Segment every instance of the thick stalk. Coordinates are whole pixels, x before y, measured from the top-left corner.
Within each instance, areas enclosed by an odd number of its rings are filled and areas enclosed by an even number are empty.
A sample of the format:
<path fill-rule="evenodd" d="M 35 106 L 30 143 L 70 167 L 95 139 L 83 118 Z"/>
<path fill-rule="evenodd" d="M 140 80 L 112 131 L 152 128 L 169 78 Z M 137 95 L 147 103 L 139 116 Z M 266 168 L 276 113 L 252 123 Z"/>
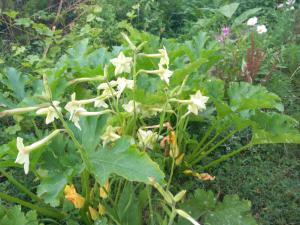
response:
<path fill-rule="evenodd" d="M 196 149 L 198 150 L 193 152 L 195 152 L 194 154 L 190 156 L 188 161 L 191 162 L 199 156 L 206 148 L 218 138 L 223 131 L 222 129 L 221 131 L 217 132 L 212 139 L 209 140 L 202 148 L 198 149 Z"/>
<path fill-rule="evenodd" d="M 84 163 L 87 169 L 90 170 L 91 168 L 91 163 L 89 161 L 85 151 L 83 147 L 78 141 L 75 136 L 73 132 L 69 127 L 65 120 L 64 120 L 63 116 L 61 112 L 57 110 L 57 109 L 52 103 L 52 106 L 55 110 L 66 131 L 79 151 L 79 152 Z"/>
<path fill-rule="evenodd" d="M 229 158 L 241 152 L 246 149 L 251 147 L 252 145 L 253 144 L 248 144 L 244 146 L 242 146 L 242 147 L 227 154 L 222 156 L 218 159 L 213 161 L 210 163 L 202 167 L 203 170 L 205 170 L 212 167 Z"/>
<path fill-rule="evenodd" d="M 235 130 L 231 132 L 228 135 L 220 141 L 214 145 L 209 149 L 201 154 L 200 157 L 193 162 L 191 163 L 194 164 L 195 164 L 202 160 L 204 158 L 214 150 L 226 141 L 232 137 L 235 133 L 239 131 L 240 130 Z"/>
<path fill-rule="evenodd" d="M 59 219 L 63 219 L 67 216 L 66 215 L 58 211 L 46 208 L 43 208 L 25 201 L 18 198 L 13 197 L 4 193 L 0 192 L 0 199 L 1 199 L 14 203 L 16 203 L 36 211 L 40 214 L 53 218 Z"/>
<path fill-rule="evenodd" d="M 216 126 L 216 124 L 215 124 L 211 126 L 210 127 L 207 131 L 206 131 L 204 135 L 196 147 L 192 152 L 192 156 L 193 155 L 199 150 L 210 135 L 213 131 Z"/>
<path fill-rule="evenodd" d="M 149 206 L 150 220 L 151 225 L 155 225 L 154 224 L 153 209 L 151 195 L 151 186 L 148 186 L 147 189 L 148 202 Z"/>
<path fill-rule="evenodd" d="M 7 178 L 10 183 L 16 186 L 19 190 L 28 195 L 31 199 L 35 201 L 40 202 L 42 201 L 39 197 L 32 192 L 26 187 L 22 184 L 16 180 L 15 181 L 14 177 L 7 173 L 3 170 L 0 170 L 1 173 Z"/>

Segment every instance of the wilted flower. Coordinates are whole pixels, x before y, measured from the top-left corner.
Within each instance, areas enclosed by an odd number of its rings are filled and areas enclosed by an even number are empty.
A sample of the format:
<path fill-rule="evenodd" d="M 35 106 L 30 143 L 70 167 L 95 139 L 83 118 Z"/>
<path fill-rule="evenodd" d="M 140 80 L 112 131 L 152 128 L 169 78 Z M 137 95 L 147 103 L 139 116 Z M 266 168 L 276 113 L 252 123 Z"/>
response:
<path fill-rule="evenodd" d="M 116 132 L 118 128 L 116 127 L 112 127 L 110 124 L 106 129 L 106 130 L 102 136 L 101 137 L 102 141 L 103 139 L 103 143 L 104 147 L 107 143 L 116 141 L 116 140 L 120 138 L 121 136 L 116 133 Z"/>
<path fill-rule="evenodd" d="M 36 114 L 39 115 L 43 115 L 47 114 L 45 123 L 48 124 L 52 122 L 56 119 L 59 118 L 59 117 L 55 109 L 53 108 L 55 107 L 58 111 L 61 111 L 61 108 L 59 106 L 60 102 L 58 101 L 53 101 L 53 103 L 54 107 L 53 106 L 50 106 L 45 108 L 41 108 L 36 111 Z"/>
<path fill-rule="evenodd" d="M 196 115 L 198 115 L 198 111 L 202 111 L 202 110 L 206 109 L 206 105 L 205 105 L 209 98 L 210 97 L 204 96 L 203 96 L 200 90 L 198 90 L 195 95 L 191 95 L 190 97 L 191 97 L 190 101 L 188 105 L 188 111 L 194 113 Z"/>
<path fill-rule="evenodd" d="M 267 29 L 265 25 L 258 25 L 257 28 L 257 33 L 262 34 L 267 32 Z"/>
<path fill-rule="evenodd" d="M 79 194 L 78 194 L 73 184 L 71 185 L 66 185 L 65 189 L 64 190 L 65 198 L 70 201 L 74 204 L 75 208 L 80 209 L 84 206 L 85 200 L 86 199 Z"/>
<path fill-rule="evenodd" d="M 138 131 L 137 135 L 140 142 L 140 147 L 143 147 L 151 149 L 153 148 L 153 142 L 154 144 L 159 137 L 159 135 L 155 132 L 151 132 L 153 131 L 149 130 L 146 131 L 140 128 Z"/>
<path fill-rule="evenodd" d="M 183 173 L 189 175 L 189 174 L 199 179 L 200 180 L 207 181 L 211 181 L 215 180 L 215 176 L 213 176 L 207 173 L 201 173 L 195 172 L 191 170 L 187 170 L 183 171 Z"/>
<path fill-rule="evenodd" d="M 40 147 L 45 144 L 58 134 L 58 133 L 63 130 L 57 129 L 50 134 L 44 138 L 28 146 L 24 146 L 23 142 L 23 138 L 17 137 L 17 148 L 19 152 L 18 154 L 15 162 L 19 164 L 24 164 L 24 170 L 25 174 L 28 174 L 29 170 L 29 165 L 30 161 L 29 160 L 29 156 L 30 152 Z"/>
<path fill-rule="evenodd" d="M 130 113 L 134 113 L 134 107 L 136 111 L 136 113 L 140 113 L 141 111 L 141 103 L 137 102 L 135 102 L 132 100 L 130 100 L 127 104 L 123 104 L 122 106 L 126 112 Z"/>
<path fill-rule="evenodd" d="M 247 21 L 247 25 L 249 26 L 253 26 L 257 24 L 258 20 L 258 18 L 257 17 L 253 17 L 251 18 Z"/>
<path fill-rule="evenodd" d="M 130 73 L 131 69 L 132 57 L 124 57 L 126 56 L 122 53 L 124 52 L 120 52 L 117 58 L 111 59 L 110 61 L 115 67 L 115 75 L 116 75 L 120 74 L 124 72 L 126 73 Z"/>

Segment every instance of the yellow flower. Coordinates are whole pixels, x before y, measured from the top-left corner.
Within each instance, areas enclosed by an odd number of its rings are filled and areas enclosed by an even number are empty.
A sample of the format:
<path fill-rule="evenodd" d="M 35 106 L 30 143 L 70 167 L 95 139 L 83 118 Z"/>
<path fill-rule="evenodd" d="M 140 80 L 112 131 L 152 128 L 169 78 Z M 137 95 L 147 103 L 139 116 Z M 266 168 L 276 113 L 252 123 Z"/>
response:
<path fill-rule="evenodd" d="M 96 221 L 95 220 L 99 217 L 97 210 L 89 206 L 89 210 L 92 220 Z"/>
<path fill-rule="evenodd" d="M 73 184 L 71 185 L 66 185 L 65 189 L 64 190 L 65 198 L 70 201 L 74 204 L 75 208 L 79 209 L 83 207 L 85 202 L 85 198 L 81 196 L 81 195 L 77 193 L 75 188 Z"/>
<path fill-rule="evenodd" d="M 106 208 L 100 203 L 99 202 L 98 208 L 98 212 L 100 216 L 103 216 L 105 214 L 106 210 Z"/>
<path fill-rule="evenodd" d="M 99 192 L 101 198 L 105 199 L 109 196 L 108 195 L 110 188 L 109 180 L 107 180 L 104 185 L 105 186 L 100 187 Z"/>

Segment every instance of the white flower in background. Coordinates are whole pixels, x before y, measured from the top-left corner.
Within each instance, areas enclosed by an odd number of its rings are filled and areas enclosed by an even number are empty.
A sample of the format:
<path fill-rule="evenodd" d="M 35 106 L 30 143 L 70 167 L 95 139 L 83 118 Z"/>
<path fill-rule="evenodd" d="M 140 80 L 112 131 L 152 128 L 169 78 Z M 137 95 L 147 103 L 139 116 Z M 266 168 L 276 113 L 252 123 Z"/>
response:
<path fill-rule="evenodd" d="M 168 69 L 169 67 L 169 59 L 166 48 L 163 46 L 163 49 L 159 49 L 160 55 L 161 53 L 161 58 L 159 64 L 160 65 L 166 65 Z"/>
<path fill-rule="evenodd" d="M 116 75 L 120 74 L 124 72 L 126 73 L 130 73 L 131 69 L 132 57 L 127 57 L 122 53 L 124 52 L 120 52 L 117 58 L 111 59 L 110 61 L 115 67 L 115 75 Z"/>
<path fill-rule="evenodd" d="M 290 6 L 294 5 L 295 1 L 296 0 L 287 0 L 286 3 L 289 7 Z"/>
<path fill-rule="evenodd" d="M 253 26 L 257 24 L 258 20 L 258 18 L 257 17 L 253 17 L 251 18 L 247 21 L 247 25 L 249 26 Z"/>
<path fill-rule="evenodd" d="M 198 115 L 199 110 L 200 112 L 206 109 L 206 105 L 205 105 L 209 98 L 210 97 L 204 96 L 203 96 L 199 89 L 195 95 L 191 95 L 190 102 L 188 105 L 188 111 L 195 114 L 196 115 Z"/>
<path fill-rule="evenodd" d="M 42 108 L 38 109 L 36 112 L 37 115 L 43 115 L 47 114 L 45 123 L 48 124 L 52 122 L 56 119 L 59 118 L 59 117 L 53 106 L 48 106 L 50 107 Z M 58 101 L 53 101 L 53 104 L 58 111 L 61 111 L 61 107 L 59 107 L 60 102 Z"/>
<path fill-rule="evenodd" d="M 57 130 L 53 131 L 53 132 L 44 138 L 28 146 L 24 146 L 23 142 L 23 138 L 17 137 L 17 143 L 16 143 L 18 151 L 19 151 L 15 162 L 19 164 L 24 165 L 24 170 L 25 174 L 28 174 L 29 170 L 29 166 L 30 162 L 29 157 L 30 152 L 40 147 L 45 144 L 58 134 L 60 131 L 64 131 L 60 129 Z"/>
<path fill-rule="evenodd" d="M 136 113 L 140 113 L 141 111 L 141 103 L 135 102 L 132 100 L 130 100 L 127 104 L 123 104 L 122 106 L 126 112 L 130 113 L 130 114 L 134 113 L 134 106 L 136 110 Z"/>
<path fill-rule="evenodd" d="M 257 28 L 257 33 L 262 34 L 267 32 L 267 29 L 265 25 L 258 25 Z"/>
<path fill-rule="evenodd" d="M 159 137 L 159 135 L 155 132 L 150 131 L 152 130 L 148 130 L 146 131 L 140 128 L 138 131 L 137 135 L 139 140 L 139 143 L 140 147 L 143 147 L 151 149 L 153 148 L 153 144 L 156 142 Z"/>
<path fill-rule="evenodd" d="M 277 6 L 278 10 L 279 9 L 284 7 L 284 4 L 282 3 L 278 5 Z"/>
<path fill-rule="evenodd" d="M 122 77 L 119 77 L 116 82 L 117 82 L 117 97 L 119 98 L 123 92 L 126 88 L 131 89 L 133 89 L 134 85 L 134 81 L 132 80 L 128 80 Z"/>
<path fill-rule="evenodd" d="M 102 136 L 101 137 L 102 141 L 103 139 L 103 143 L 104 147 L 107 143 L 116 141 L 116 140 L 120 138 L 121 136 L 116 133 L 116 132 L 118 128 L 119 127 L 112 127 L 110 124 L 106 129 Z"/>
<path fill-rule="evenodd" d="M 292 5 L 291 7 L 286 10 L 289 11 L 290 11 L 295 9 L 294 5 L 293 7 Z"/>

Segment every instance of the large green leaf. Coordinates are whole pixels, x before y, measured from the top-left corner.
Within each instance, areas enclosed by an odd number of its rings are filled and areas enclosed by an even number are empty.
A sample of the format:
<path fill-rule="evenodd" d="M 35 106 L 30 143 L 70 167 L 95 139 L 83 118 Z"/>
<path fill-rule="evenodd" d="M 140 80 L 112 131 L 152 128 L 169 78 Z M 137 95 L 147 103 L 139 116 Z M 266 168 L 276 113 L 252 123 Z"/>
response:
<path fill-rule="evenodd" d="M 233 25 L 234 26 L 239 25 L 241 24 L 251 16 L 255 14 L 262 9 L 260 8 L 252 8 L 254 9 L 250 9 L 244 12 L 236 18 L 235 19 Z"/>
<path fill-rule="evenodd" d="M 240 200 L 238 196 L 236 195 L 228 195 L 224 197 L 223 202 L 217 204 L 217 205 L 214 211 L 206 214 L 205 219 L 204 225 L 257 225 L 257 224 L 255 220 L 251 214 L 251 205 L 250 201 L 244 200 Z"/>
<path fill-rule="evenodd" d="M 193 218 L 198 219 L 202 216 L 209 211 L 214 209 L 215 208 L 216 200 L 212 191 L 206 191 L 202 189 L 197 189 L 191 197 L 187 200 L 181 204 L 180 205 L 179 209 L 180 208 L 184 210 L 190 214 Z M 178 224 L 183 225 L 190 225 L 190 223 L 186 219 L 180 218 Z"/>
<path fill-rule="evenodd" d="M 42 197 L 46 203 L 48 203 L 52 206 L 54 207 L 59 206 L 60 202 L 60 198 L 62 197 L 63 190 L 68 181 L 66 175 L 62 173 L 55 172 L 51 172 L 47 177 L 43 179 L 41 183 L 38 187 L 37 192 L 38 196 Z"/>
<path fill-rule="evenodd" d="M 86 117 L 81 119 L 81 132 L 77 132 L 80 131 L 76 128 L 77 133 L 80 135 L 79 139 L 86 150 L 91 152 L 94 151 L 97 146 L 101 140 L 100 135 L 105 127 L 105 124 L 108 116 L 106 115 L 101 115 L 103 116 L 93 117 Z"/>
<path fill-rule="evenodd" d="M 21 207 L 17 205 L 11 208 L 7 209 L 0 205 L 0 224 L 3 225 L 38 225 L 37 215 L 35 211 L 28 211 L 26 215 L 21 211 Z"/>
<path fill-rule="evenodd" d="M 298 122 L 293 118 L 283 114 L 275 113 L 256 112 L 256 113 L 251 119 L 256 122 L 254 128 L 253 126 L 252 141 L 250 141 L 254 144 L 261 144 L 282 143 L 300 143 L 300 134 L 297 128 Z"/>
<path fill-rule="evenodd" d="M 283 111 L 283 106 L 280 97 L 275 94 L 268 91 L 265 87 L 261 86 L 255 86 L 245 82 L 236 83 L 238 82 L 231 82 L 228 90 L 228 94 L 231 108 L 235 111 L 239 111 L 251 109 L 264 109 L 268 108 L 272 109 L 274 108 L 280 111 Z"/>
<path fill-rule="evenodd" d="M 6 74 L 8 79 L 6 83 L 7 87 L 13 91 L 14 95 L 17 99 L 21 101 L 25 96 L 25 81 L 24 76 L 22 76 L 20 72 L 19 72 L 14 68 L 13 67 L 9 67 L 8 69 L 7 67 Z"/>
<path fill-rule="evenodd" d="M 185 77 L 186 76 L 192 72 L 196 71 L 199 67 L 208 61 L 208 60 L 204 58 L 200 58 L 186 65 L 182 68 L 175 70 L 174 73 L 171 78 L 171 84 L 175 86 L 181 84 Z"/>
<path fill-rule="evenodd" d="M 116 174 L 125 178 L 131 181 L 136 181 L 140 182 L 149 183 L 148 177 L 154 177 L 158 182 L 162 182 L 164 178 L 164 175 L 157 164 L 151 160 L 151 158 L 144 152 L 140 152 L 135 145 L 132 145 L 133 140 L 129 137 L 123 137 L 119 139 L 111 149 L 107 147 L 99 149 L 100 150 L 89 154 L 89 158 L 91 162 L 92 166 L 91 171 L 95 176 L 96 179 L 102 186 L 111 174 Z"/>
<path fill-rule="evenodd" d="M 228 18 L 231 18 L 232 16 L 236 11 L 239 5 L 239 3 L 230 3 L 232 4 L 225 5 L 221 7 L 217 10 L 219 12 Z"/>

